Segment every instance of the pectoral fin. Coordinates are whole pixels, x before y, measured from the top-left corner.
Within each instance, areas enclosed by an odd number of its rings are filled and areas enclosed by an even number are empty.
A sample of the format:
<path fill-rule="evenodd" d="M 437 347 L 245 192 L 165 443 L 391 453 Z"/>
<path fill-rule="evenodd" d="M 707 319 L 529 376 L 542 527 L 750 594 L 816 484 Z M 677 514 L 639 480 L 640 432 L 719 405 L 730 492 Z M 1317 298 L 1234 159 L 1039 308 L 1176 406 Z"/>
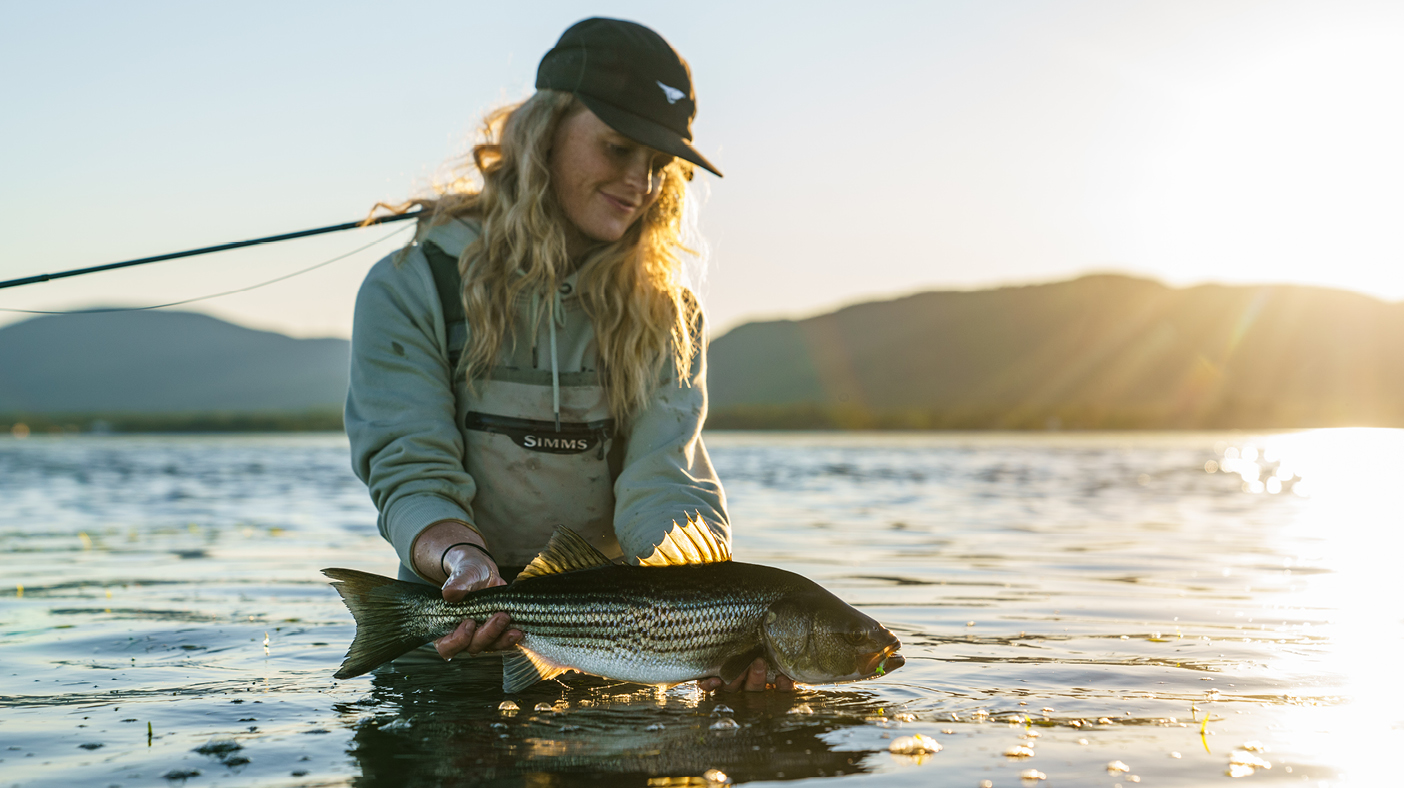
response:
<path fill-rule="evenodd" d="M 751 649 L 737 654 L 730 657 L 724 662 L 719 674 L 725 683 L 729 684 L 745 673 L 756 658 L 765 657 L 765 650 L 763 645 L 758 644 Z"/>
<path fill-rule="evenodd" d="M 509 693 L 519 692 L 533 685 L 539 681 L 553 678 L 576 668 L 559 664 L 518 644 L 518 652 L 506 655 L 503 660 L 503 691 Z"/>

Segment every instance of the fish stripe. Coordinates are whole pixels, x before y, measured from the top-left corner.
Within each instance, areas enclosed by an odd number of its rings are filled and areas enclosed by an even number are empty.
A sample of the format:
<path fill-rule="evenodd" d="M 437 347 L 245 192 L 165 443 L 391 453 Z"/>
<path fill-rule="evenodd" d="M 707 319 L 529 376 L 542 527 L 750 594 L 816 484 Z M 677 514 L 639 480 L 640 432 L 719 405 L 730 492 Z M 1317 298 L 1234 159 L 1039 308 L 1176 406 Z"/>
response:
<path fill-rule="evenodd" d="M 719 674 L 728 662 L 766 648 L 781 648 L 762 631 L 768 613 L 788 609 L 791 622 L 807 620 L 810 610 L 824 610 L 830 621 L 841 615 L 845 633 L 854 625 L 880 634 L 878 649 L 897 640 L 879 625 L 805 578 L 774 568 L 725 561 L 697 566 L 642 567 L 610 565 L 521 578 L 509 585 L 477 590 L 460 602 L 446 603 L 436 590 L 350 570 L 326 570 L 357 619 L 358 633 L 337 678 L 358 676 L 397 654 L 452 631 L 465 617 L 480 621 L 499 611 L 509 613 L 514 627 L 526 633 L 522 645 L 551 663 L 627 681 L 670 683 Z M 863 675 L 830 673 L 827 667 L 807 680 L 853 680 Z"/>

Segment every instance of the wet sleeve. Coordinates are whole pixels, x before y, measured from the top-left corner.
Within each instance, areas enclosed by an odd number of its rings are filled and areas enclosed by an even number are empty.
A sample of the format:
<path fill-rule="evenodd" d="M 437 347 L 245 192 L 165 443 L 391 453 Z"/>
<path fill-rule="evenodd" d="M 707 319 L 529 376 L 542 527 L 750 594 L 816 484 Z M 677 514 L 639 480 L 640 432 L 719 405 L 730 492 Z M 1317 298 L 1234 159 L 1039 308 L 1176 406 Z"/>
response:
<path fill-rule="evenodd" d="M 411 548 L 419 532 L 441 520 L 459 520 L 472 525 L 472 503 L 477 487 L 462 465 L 463 443 L 455 422 L 456 412 L 442 311 L 427 263 L 419 249 L 410 249 L 397 265 L 391 256 L 375 264 L 357 295 L 353 328 L 349 388 L 344 417 L 355 474 L 364 481 L 379 512 L 378 530 L 392 544 L 405 567 L 412 567 Z"/>
<path fill-rule="evenodd" d="M 729 545 L 731 528 L 726 511 L 725 493 L 708 456 L 701 434 L 707 411 L 705 348 L 682 383 L 674 374 L 660 384 L 650 403 L 630 421 L 624 465 L 615 485 L 615 532 L 625 557 L 635 562 L 652 554 L 675 523 L 683 524 L 687 516 L 704 520 L 717 536 Z"/>

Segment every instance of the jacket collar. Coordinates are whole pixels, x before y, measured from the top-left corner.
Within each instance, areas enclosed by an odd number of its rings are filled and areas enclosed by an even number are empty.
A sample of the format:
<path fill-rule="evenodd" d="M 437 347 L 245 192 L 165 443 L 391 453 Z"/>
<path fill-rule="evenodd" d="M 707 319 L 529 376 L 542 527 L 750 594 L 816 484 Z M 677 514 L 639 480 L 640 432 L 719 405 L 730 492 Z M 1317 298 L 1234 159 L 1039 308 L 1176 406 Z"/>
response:
<path fill-rule="evenodd" d="M 417 242 L 431 241 L 445 252 L 455 257 L 459 257 L 465 248 L 480 235 L 480 225 L 457 217 L 444 223 L 419 229 Z"/>

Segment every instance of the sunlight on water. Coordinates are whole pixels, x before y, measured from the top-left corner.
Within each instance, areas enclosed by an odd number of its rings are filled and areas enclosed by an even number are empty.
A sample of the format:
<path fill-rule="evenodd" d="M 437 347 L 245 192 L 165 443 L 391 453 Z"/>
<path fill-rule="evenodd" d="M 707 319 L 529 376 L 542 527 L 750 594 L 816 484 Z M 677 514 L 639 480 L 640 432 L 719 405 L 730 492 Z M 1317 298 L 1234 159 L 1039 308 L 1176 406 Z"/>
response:
<path fill-rule="evenodd" d="M 585 679 L 544 683 L 511 698 L 500 692 L 500 666 L 490 660 L 407 659 L 373 675 L 338 683 L 329 679 L 353 633 L 349 616 L 316 570 L 338 565 L 391 574 L 395 564 L 340 436 L 0 438 L 0 580 L 8 591 L 0 606 L 0 769 L 4 785 L 398 785 L 413 783 L 700 785 L 721 774 L 736 782 L 835 777 L 868 784 L 1201 786 L 1218 780 L 1324 785 L 1385 783 L 1398 769 L 1404 722 L 1396 668 L 1402 638 L 1397 587 L 1404 432 L 1383 430 L 1325 430 L 1283 434 L 714 434 L 708 445 L 728 491 L 738 559 L 804 573 L 889 626 L 902 639 L 906 665 L 876 680 L 755 696 L 706 697 L 689 685 L 666 690 Z"/>
<path fill-rule="evenodd" d="M 1296 547 L 1297 554 L 1284 557 L 1284 573 L 1293 566 L 1314 568 L 1319 574 L 1304 575 L 1290 605 L 1321 612 L 1324 621 L 1310 634 L 1330 640 L 1330 654 L 1320 667 L 1339 677 L 1339 693 L 1351 700 L 1328 729 L 1304 736 L 1293 745 L 1335 761 L 1344 773 L 1355 779 L 1389 781 L 1398 773 L 1398 763 L 1381 755 L 1396 751 L 1404 724 L 1404 693 L 1400 690 L 1399 669 L 1404 638 L 1400 602 L 1401 557 L 1404 553 L 1404 508 L 1401 504 L 1401 486 L 1404 482 L 1404 432 L 1393 430 L 1351 429 L 1317 431 L 1269 437 L 1260 443 L 1264 459 L 1289 467 L 1310 503 L 1283 534 L 1284 541 Z M 1285 654 L 1277 661 L 1285 667 L 1303 657 Z"/>

